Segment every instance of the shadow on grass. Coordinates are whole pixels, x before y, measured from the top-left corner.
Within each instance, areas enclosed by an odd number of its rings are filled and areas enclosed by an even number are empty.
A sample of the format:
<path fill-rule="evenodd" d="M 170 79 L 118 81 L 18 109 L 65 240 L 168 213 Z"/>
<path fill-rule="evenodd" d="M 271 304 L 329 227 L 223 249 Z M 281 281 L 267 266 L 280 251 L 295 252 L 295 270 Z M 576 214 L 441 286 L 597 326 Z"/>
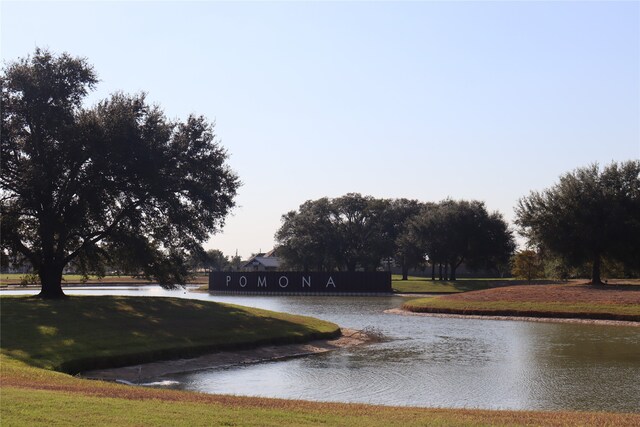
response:
<path fill-rule="evenodd" d="M 255 309 L 209 302 L 168 298 L 91 296 L 72 297 L 61 300 L 44 300 L 21 297 L 0 297 L 2 328 L 2 352 L 35 366 L 71 373 L 76 373 L 83 370 L 122 366 L 158 360 L 196 356 L 207 352 L 254 347 L 259 345 L 297 343 L 315 339 L 336 337 L 341 333 L 336 325 L 314 319 Z"/>

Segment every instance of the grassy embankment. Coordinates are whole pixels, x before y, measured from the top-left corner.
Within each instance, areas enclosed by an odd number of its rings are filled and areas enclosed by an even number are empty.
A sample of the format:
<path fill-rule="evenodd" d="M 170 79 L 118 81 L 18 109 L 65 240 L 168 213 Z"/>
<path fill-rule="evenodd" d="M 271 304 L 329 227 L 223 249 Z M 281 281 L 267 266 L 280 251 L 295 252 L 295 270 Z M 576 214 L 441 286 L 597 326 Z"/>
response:
<path fill-rule="evenodd" d="M 491 425 L 566 425 L 631 426 L 640 424 L 640 414 L 620 414 L 569 412 L 501 411 L 387 407 L 364 405 L 319 403 L 272 399 L 225 396 L 127 386 L 111 383 L 79 379 L 50 369 L 74 371 L 83 366 L 114 365 L 147 359 L 202 351 L 206 349 L 236 347 L 267 341 L 298 341 L 313 335 L 334 335 L 336 325 L 314 319 L 234 306 L 189 300 L 119 297 L 72 297 L 62 301 L 45 301 L 21 297 L 1 297 L 2 353 L 0 357 L 0 417 L 3 425 L 189 425 L 250 425 L 271 426 L 330 425 L 366 426 L 413 425 L 468 426 Z"/>
<path fill-rule="evenodd" d="M 91 276 L 85 278 L 81 275 L 75 275 L 67 274 L 63 276 L 62 286 L 83 285 L 143 285 L 152 284 L 153 282 L 145 279 L 129 276 L 122 276 L 112 275 L 103 277 Z M 28 275 L 24 274 L 10 273 L 4 273 L 0 275 L 0 288 L 11 286 L 21 286 L 23 281 Z M 189 284 L 204 284 L 208 283 L 208 274 L 194 276 Z M 32 285 L 39 288 L 39 284 Z"/>
<path fill-rule="evenodd" d="M 401 275 L 392 275 L 392 287 L 395 293 L 458 293 L 509 285 L 526 283 L 526 281 L 510 279 L 494 278 L 462 278 L 455 281 L 441 281 L 437 280 L 433 281 L 430 277 L 421 277 L 409 276 L 407 281 L 403 281 Z M 542 280 L 537 283 L 547 283 L 550 281 Z"/>
<path fill-rule="evenodd" d="M 411 300 L 403 305 L 404 309 L 415 312 L 509 316 L 574 318 L 640 321 L 640 286 L 636 284 L 617 284 L 598 286 L 570 283 L 572 284 L 562 284 L 510 286 L 481 290 L 462 294 L 441 296 Z"/>
<path fill-rule="evenodd" d="M 88 425 L 203 426 L 218 425 L 259 426 L 300 426 L 323 425 L 348 426 L 411 426 L 415 425 L 462 426 L 567 426 L 572 425 L 591 426 L 637 426 L 640 422 L 640 414 L 618 414 L 569 412 L 496 411 L 387 407 L 365 405 L 322 403 L 215 395 L 127 386 L 117 384 L 77 379 L 68 375 L 34 368 L 16 360 L 4 357 L 0 369 L 2 377 L 2 400 L 0 411 L 3 426 L 22 425 Z"/>
<path fill-rule="evenodd" d="M 193 355 L 214 350 L 239 348 L 264 344 L 301 342 L 313 339 L 339 336 L 338 325 L 316 319 L 238 306 L 201 301 L 171 298 L 91 296 L 75 296 L 60 300 L 42 300 L 24 297 L 0 297 L 2 329 L 2 353 L 37 367 L 74 373 L 91 368 L 122 366 L 154 360 Z"/>

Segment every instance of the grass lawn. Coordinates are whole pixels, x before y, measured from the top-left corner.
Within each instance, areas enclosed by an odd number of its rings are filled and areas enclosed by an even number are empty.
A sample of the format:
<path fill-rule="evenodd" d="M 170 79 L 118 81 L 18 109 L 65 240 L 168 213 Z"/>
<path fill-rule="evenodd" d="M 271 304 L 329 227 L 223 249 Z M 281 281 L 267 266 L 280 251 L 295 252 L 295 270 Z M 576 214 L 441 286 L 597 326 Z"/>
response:
<path fill-rule="evenodd" d="M 494 411 L 483 410 L 412 408 L 327 403 L 203 394 L 199 393 L 128 386 L 112 383 L 80 379 L 55 370 L 74 372 L 80 368 L 97 367 L 101 364 L 111 366 L 147 359 L 269 342 L 288 342 L 335 335 L 338 326 L 320 320 L 216 303 L 168 298 L 101 297 L 71 297 L 61 301 L 46 301 L 24 297 L 1 297 L 2 351 L 0 355 L 0 417 L 3 426 L 23 425 L 38 426 L 60 425 L 177 426 L 221 425 L 268 426 L 340 425 L 349 426 L 401 426 L 428 425 L 451 426 L 563 426 L 567 425 L 628 426 L 640 425 L 640 414 L 619 414 L 576 412 Z"/>
<path fill-rule="evenodd" d="M 501 279 L 495 278 L 483 279 L 461 279 L 454 281 L 447 281 L 431 280 L 431 278 L 410 276 L 404 282 L 401 275 L 392 275 L 392 287 L 394 292 L 401 293 L 457 293 L 490 288 L 516 282 L 518 282 L 511 279 Z"/>
<path fill-rule="evenodd" d="M 339 327 L 335 324 L 307 317 L 272 312 L 258 309 L 201 301 L 173 298 L 128 297 L 110 296 L 74 296 L 59 300 L 43 300 L 27 297 L 8 297 L 0 297 L 2 329 L 2 353 L 38 367 L 74 373 L 91 368 L 123 366 L 154 360 L 193 355 L 209 351 L 275 343 L 289 343 L 307 341 L 311 339 L 339 336 Z"/>
<path fill-rule="evenodd" d="M 67 274 L 63 276 L 62 286 L 73 285 L 82 285 L 80 284 L 95 285 L 124 284 L 129 284 L 133 285 L 140 284 L 150 284 L 154 282 L 130 276 L 104 276 L 106 277 L 89 276 L 87 280 L 81 275 L 75 275 Z M 0 275 L 0 287 L 11 285 L 20 285 L 23 279 L 29 275 L 13 273 L 4 273 Z M 188 283 L 195 284 L 203 284 L 208 283 L 208 275 L 204 274 L 202 275 L 198 275 L 192 278 Z"/>
<path fill-rule="evenodd" d="M 484 410 L 390 407 L 354 404 L 321 403 L 287 400 L 216 395 L 128 386 L 105 382 L 84 380 L 60 373 L 36 368 L 1 355 L 0 372 L 2 399 L 0 410 L 2 424 L 7 426 L 20 425 L 41 426 L 56 425 L 155 426 L 207 426 L 214 425 L 237 426 L 423 426 L 427 425 L 448 426 L 634 426 L 640 425 L 640 414 L 620 414 L 573 412 L 495 411 Z"/>
<path fill-rule="evenodd" d="M 491 315 L 550 317 L 575 317 L 580 318 L 640 321 L 640 286 L 632 284 L 625 284 L 598 286 L 571 283 L 573 284 L 562 284 L 510 286 L 476 291 L 463 294 L 424 298 L 411 300 L 403 305 L 404 309 L 415 312 L 449 313 Z"/>

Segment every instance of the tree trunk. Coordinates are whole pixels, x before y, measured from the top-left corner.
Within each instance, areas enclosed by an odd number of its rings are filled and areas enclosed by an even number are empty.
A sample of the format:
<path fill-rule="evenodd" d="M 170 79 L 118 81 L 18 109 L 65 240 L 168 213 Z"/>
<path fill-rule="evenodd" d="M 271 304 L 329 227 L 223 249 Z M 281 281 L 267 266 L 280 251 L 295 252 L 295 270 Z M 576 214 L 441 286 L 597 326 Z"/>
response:
<path fill-rule="evenodd" d="M 431 270 L 432 281 L 435 281 L 435 262 L 432 262 L 432 272 Z"/>
<path fill-rule="evenodd" d="M 601 280 L 601 260 L 599 255 L 595 255 L 593 262 L 592 275 L 592 284 L 597 285 L 601 285 L 603 284 Z"/>
<path fill-rule="evenodd" d="M 439 263 L 439 280 L 442 281 L 443 279 L 442 263 Z"/>
<path fill-rule="evenodd" d="M 450 273 L 449 280 L 455 281 L 456 279 L 456 269 L 457 267 L 453 264 L 455 263 L 451 263 L 450 266 Z"/>
<path fill-rule="evenodd" d="M 449 280 L 448 270 L 449 264 L 445 262 L 444 267 L 444 280 L 447 281 Z"/>
<path fill-rule="evenodd" d="M 37 296 L 44 299 L 57 299 L 66 297 L 61 287 L 62 275 L 64 267 L 53 264 L 54 265 L 43 265 L 40 269 L 39 274 L 41 285 L 41 291 Z"/>
<path fill-rule="evenodd" d="M 404 265 L 402 267 L 402 280 L 404 281 L 408 280 L 408 266 Z"/>

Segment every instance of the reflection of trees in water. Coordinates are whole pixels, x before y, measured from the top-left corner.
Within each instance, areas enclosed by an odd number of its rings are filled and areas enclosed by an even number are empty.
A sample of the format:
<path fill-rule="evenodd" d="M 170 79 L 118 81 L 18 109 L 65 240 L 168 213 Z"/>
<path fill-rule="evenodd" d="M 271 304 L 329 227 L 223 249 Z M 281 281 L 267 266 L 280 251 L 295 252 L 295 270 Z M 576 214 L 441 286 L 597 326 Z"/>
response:
<path fill-rule="evenodd" d="M 530 366 L 522 366 L 522 371 L 525 375 L 521 378 L 523 389 L 534 407 L 592 410 L 629 410 L 629 396 L 640 396 L 640 328 L 591 325 L 563 324 L 524 323 L 520 331 L 524 339 L 520 340 L 522 361 Z"/>

